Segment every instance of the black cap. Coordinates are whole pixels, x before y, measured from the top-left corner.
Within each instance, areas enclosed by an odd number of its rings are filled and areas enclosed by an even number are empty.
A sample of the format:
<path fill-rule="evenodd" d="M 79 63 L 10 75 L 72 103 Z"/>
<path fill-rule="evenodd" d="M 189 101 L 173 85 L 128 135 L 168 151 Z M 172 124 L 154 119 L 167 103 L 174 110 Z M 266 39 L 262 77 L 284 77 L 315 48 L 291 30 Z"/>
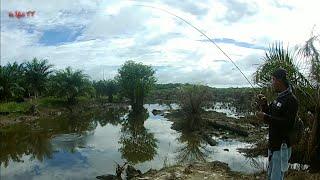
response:
<path fill-rule="evenodd" d="M 276 78 L 276 79 L 283 80 L 287 80 L 287 71 L 286 70 L 282 68 L 279 68 L 275 70 L 272 74 L 272 76 Z"/>

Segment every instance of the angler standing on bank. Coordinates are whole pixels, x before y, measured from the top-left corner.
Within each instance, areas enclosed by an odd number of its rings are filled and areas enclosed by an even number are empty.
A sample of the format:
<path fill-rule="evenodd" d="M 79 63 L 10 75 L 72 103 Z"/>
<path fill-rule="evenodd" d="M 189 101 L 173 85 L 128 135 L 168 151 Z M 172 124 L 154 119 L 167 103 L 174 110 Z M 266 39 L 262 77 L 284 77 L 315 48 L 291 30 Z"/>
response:
<path fill-rule="evenodd" d="M 290 142 L 290 133 L 293 129 L 298 109 L 298 104 L 297 100 L 290 87 L 289 82 L 287 79 L 287 73 L 285 69 L 279 68 L 273 72 L 272 77 L 272 86 L 274 91 L 278 93 L 278 96 L 272 103 L 268 104 L 266 99 L 264 95 L 258 95 L 258 103 L 262 111 L 256 113 L 257 117 L 265 122 L 269 125 L 269 136 L 268 155 L 269 159 L 268 172 L 268 180 L 279 180 L 284 178 L 284 174 L 288 169 L 288 162 L 290 158 L 292 149 L 292 142 Z"/>

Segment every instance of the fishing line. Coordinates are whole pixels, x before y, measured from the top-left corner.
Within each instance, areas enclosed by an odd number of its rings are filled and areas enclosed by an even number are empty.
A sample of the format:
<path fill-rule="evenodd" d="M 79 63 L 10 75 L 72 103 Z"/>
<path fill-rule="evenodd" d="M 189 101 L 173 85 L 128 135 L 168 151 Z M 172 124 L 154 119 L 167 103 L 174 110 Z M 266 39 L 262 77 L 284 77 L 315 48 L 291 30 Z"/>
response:
<path fill-rule="evenodd" d="M 208 39 L 212 44 L 222 52 L 224 56 L 226 56 L 229 61 L 235 66 L 246 80 L 254 90 L 254 87 L 252 83 L 250 81 L 237 65 L 225 51 L 215 42 L 210 38 L 202 31 L 198 28 L 189 22 L 185 19 L 165 9 L 148 5 L 144 5 L 140 4 L 138 5 L 133 5 L 136 6 L 145 7 L 154 9 L 162 11 L 175 17 L 181 20 L 193 28 Z"/>

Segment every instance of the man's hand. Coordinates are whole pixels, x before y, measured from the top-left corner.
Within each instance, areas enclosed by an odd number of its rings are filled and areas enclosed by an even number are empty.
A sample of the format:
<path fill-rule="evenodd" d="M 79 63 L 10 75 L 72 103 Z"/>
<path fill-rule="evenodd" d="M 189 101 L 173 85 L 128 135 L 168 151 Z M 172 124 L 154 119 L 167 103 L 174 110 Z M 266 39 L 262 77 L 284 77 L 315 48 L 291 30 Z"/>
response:
<path fill-rule="evenodd" d="M 261 106 L 263 105 L 267 105 L 267 101 L 266 97 L 262 94 L 258 94 L 256 99 L 257 103 Z"/>
<path fill-rule="evenodd" d="M 258 112 L 256 112 L 256 116 L 259 120 L 263 121 L 264 119 L 265 113 L 260 111 Z"/>
<path fill-rule="evenodd" d="M 268 106 L 268 103 L 266 97 L 262 94 L 258 94 L 255 99 L 255 104 L 257 109 L 261 111 L 266 107 Z"/>

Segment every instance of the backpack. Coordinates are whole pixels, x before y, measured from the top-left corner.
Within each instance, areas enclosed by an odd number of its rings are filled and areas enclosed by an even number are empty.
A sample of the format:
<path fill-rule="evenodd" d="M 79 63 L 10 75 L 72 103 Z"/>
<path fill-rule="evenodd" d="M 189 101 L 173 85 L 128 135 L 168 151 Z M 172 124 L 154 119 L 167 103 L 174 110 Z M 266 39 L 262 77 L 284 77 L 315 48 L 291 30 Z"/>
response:
<path fill-rule="evenodd" d="M 289 130 L 289 140 L 291 144 L 291 145 L 295 145 L 299 143 L 302 137 L 304 130 L 304 124 L 302 120 L 301 120 L 300 117 L 296 118 L 292 128 L 290 132 Z"/>

